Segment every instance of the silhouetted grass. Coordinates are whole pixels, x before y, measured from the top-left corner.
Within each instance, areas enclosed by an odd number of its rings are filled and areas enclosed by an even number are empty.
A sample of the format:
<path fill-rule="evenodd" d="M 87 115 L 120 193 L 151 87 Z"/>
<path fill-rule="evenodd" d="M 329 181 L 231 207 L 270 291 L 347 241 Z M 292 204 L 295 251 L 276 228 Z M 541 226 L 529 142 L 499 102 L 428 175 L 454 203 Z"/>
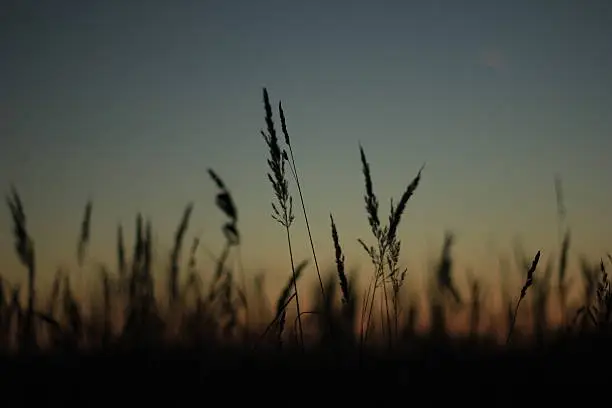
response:
<path fill-rule="evenodd" d="M 499 294 L 503 305 L 495 311 L 489 306 L 491 294 L 474 275 L 469 275 L 467 296 L 460 291 L 452 255 L 453 233 L 446 232 L 430 287 L 421 293 L 413 287 L 409 296 L 400 290 L 407 277 L 407 269 L 400 266 L 400 220 L 422 179 L 423 165 L 395 205 L 392 200 L 387 225 L 382 224 L 370 166 L 362 145 L 359 149 L 365 185 L 364 206 L 375 244 L 359 241 L 370 257 L 374 272 L 364 296 L 359 297 L 354 278 L 346 270 L 339 230 L 332 215 L 329 251 L 333 251 L 336 270 L 326 276 L 320 272 L 282 106 L 278 105 L 288 154 L 282 148 L 275 129 L 269 95 L 264 88 L 264 110 L 267 133 L 261 131 L 269 151 L 269 179 L 273 189 L 272 218 L 282 226 L 286 234 L 290 268 L 286 284 L 275 300 L 273 311 L 268 309 L 261 276 L 249 284 L 240 265 L 240 284 L 227 260 L 241 256 L 237 205 L 220 175 L 210 168 L 208 173 L 216 188 L 215 203 L 228 219 L 220 228 L 226 241 L 205 286 L 197 262 L 198 237 L 193 238 L 186 270 L 181 270 L 183 247 L 194 206 L 188 203 L 177 227 L 169 257 L 166 293 L 156 292 L 152 262 L 152 222 L 136 214 L 134 244 L 130 260 L 121 224 L 117 230 L 117 269 L 99 265 L 100 297 L 77 302 L 68 271 L 58 270 L 43 308 L 37 295 L 34 240 L 28 233 L 25 207 L 17 190 L 12 188 L 7 202 L 12 220 L 16 254 L 27 273 L 27 306 L 21 306 L 20 286 L 0 277 L 0 346 L 3 377 L 13 382 L 38 380 L 61 367 L 72 373 L 70 379 L 82 385 L 85 377 L 110 370 L 119 390 L 131 376 L 152 379 L 166 389 L 172 382 L 219 384 L 227 380 L 219 370 L 234 370 L 231 381 L 252 380 L 253 376 L 267 376 L 275 387 L 299 384 L 303 368 L 331 378 L 327 386 L 342 390 L 341 383 L 366 384 L 364 371 L 377 371 L 376 381 L 383 384 L 452 380 L 455 374 L 476 379 L 505 378 L 521 370 L 521 381 L 528 382 L 527 376 L 561 377 L 566 371 L 559 361 L 586 367 L 590 357 L 605 359 L 612 326 L 612 291 L 607 271 L 612 263 L 609 253 L 596 262 L 581 259 L 582 295 L 580 300 L 571 302 L 571 288 L 581 288 L 567 276 L 571 231 L 565 226 L 560 181 L 555 180 L 561 239 L 557 266 L 558 285 L 551 285 L 554 257 L 539 271 L 540 250 L 532 261 L 519 252 L 516 259 L 524 285 L 513 290 L 506 276 Z M 302 310 L 298 283 L 310 260 L 296 262 L 290 228 L 295 220 L 286 164 L 293 175 L 299 193 L 318 280 L 314 310 Z M 91 233 L 93 202 L 87 201 L 77 243 L 78 267 L 86 263 L 86 252 Z M 555 324 L 549 323 L 551 292 L 556 287 L 561 319 Z M 21 363 L 35 361 L 40 371 L 27 378 L 17 375 Z M 448 320 L 466 318 L 467 335 L 449 330 Z M 516 322 L 530 323 L 519 311 L 531 311 L 532 333 Z M 427 327 L 419 329 L 418 318 L 426 309 L 430 309 Z M 498 324 L 487 331 L 481 329 L 486 318 Z M 287 308 L 295 300 L 295 317 Z M 494 331 L 506 331 L 505 342 Z M 524 300 L 532 307 L 518 309 Z M 426 305 L 418 301 L 429 296 Z"/>

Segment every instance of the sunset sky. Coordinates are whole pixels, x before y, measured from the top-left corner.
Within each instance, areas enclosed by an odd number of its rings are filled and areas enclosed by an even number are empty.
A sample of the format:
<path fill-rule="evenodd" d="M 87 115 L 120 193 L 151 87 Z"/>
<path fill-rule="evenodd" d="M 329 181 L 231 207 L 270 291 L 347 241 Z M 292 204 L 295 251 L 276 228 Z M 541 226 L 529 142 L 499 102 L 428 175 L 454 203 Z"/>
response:
<path fill-rule="evenodd" d="M 267 177 L 267 147 L 258 131 L 265 127 L 261 88 L 267 87 L 275 108 L 282 99 L 322 269 L 334 266 L 328 213 L 333 212 L 349 268 L 359 266 L 363 275 L 370 272 L 357 238 L 371 239 L 363 203 L 364 186 L 358 144 L 364 145 L 385 221 L 391 196 L 397 199 L 425 162 L 422 183 L 409 203 L 399 231 L 403 244 L 403 261 L 412 277 L 424 276 L 448 229 L 457 234 L 458 279 L 468 267 L 485 279 L 497 277 L 497 257 L 511 254 L 518 241 L 531 257 L 541 248 L 544 261 L 558 251 L 554 176 L 562 176 L 568 221 L 574 235 L 573 262 L 582 252 L 596 259 L 612 249 L 612 3 L 606 0 L 512 1 L 157 1 L 53 1 L 7 0 L 0 4 L 0 185 L 5 193 L 13 182 L 22 197 L 38 256 L 42 285 L 52 277 L 58 265 L 75 266 L 77 236 L 85 202 L 93 199 L 92 242 L 87 268 L 103 261 L 113 266 L 117 224 L 125 225 L 130 243 L 138 210 L 152 219 L 159 264 L 163 267 L 185 204 L 195 202 L 187 246 L 196 234 L 215 255 L 221 251 L 223 216 L 213 201 L 217 190 L 205 171 L 212 167 L 228 185 L 238 206 L 244 265 L 249 275 L 266 269 L 271 289 L 284 283 L 290 272 L 284 230 L 270 218 L 272 189 Z M 5 205 L 0 218 L 0 272 L 14 284 L 26 277 L 14 256 L 9 212 Z M 311 255 L 296 190 L 296 222 L 293 232 L 296 262 Z"/>

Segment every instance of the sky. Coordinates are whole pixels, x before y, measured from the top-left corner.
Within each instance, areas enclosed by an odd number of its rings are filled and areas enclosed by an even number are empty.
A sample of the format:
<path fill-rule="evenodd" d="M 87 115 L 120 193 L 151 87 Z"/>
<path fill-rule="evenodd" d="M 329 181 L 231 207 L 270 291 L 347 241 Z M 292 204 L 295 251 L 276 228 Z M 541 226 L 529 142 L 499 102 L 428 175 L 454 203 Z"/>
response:
<path fill-rule="evenodd" d="M 280 99 L 283 104 L 319 262 L 325 272 L 334 266 L 329 216 L 333 212 L 348 266 L 366 278 L 372 271 L 356 238 L 372 241 L 364 208 L 364 185 L 358 148 L 361 143 L 368 158 L 384 221 L 393 196 L 396 201 L 424 163 L 421 183 L 408 205 L 398 232 L 403 244 L 401 259 L 411 277 L 425 276 L 440 250 L 446 229 L 455 232 L 459 280 L 467 268 L 487 280 L 498 275 L 498 258 L 520 242 L 529 257 L 541 249 L 546 260 L 559 249 L 554 177 L 562 177 L 568 226 L 572 229 L 574 262 L 581 253 L 597 259 L 612 249 L 612 159 L 612 4 L 607 0 L 511 1 L 186 1 L 2 1 L 0 8 L 0 186 L 5 193 L 15 184 L 24 202 L 28 228 L 35 242 L 41 286 L 49 282 L 59 265 L 89 277 L 100 261 L 113 266 L 117 225 L 124 225 L 130 243 L 137 211 L 151 218 L 161 275 L 182 213 L 189 201 L 195 205 L 187 240 L 202 237 L 201 259 L 221 252 L 223 215 L 215 205 L 216 188 L 206 171 L 211 167 L 222 177 L 236 201 L 242 238 L 241 257 L 248 278 L 264 270 L 271 290 L 278 290 L 290 274 L 285 230 L 271 218 L 272 188 L 267 178 L 267 147 L 259 132 L 265 127 L 262 88 L 267 87 L 275 110 Z M 26 275 L 14 255 L 10 216 L 6 205 L 0 220 L 0 268 L 10 283 L 22 282 Z M 85 270 L 76 270 L 76 244 L 85 202 L 93 200 L 92 237 Z M 312 258 L 294 181 L 290 181 L 297 215 L 292 234 L 295 262 Z M 306 282 L 316 275 L 311 267 Z"/>

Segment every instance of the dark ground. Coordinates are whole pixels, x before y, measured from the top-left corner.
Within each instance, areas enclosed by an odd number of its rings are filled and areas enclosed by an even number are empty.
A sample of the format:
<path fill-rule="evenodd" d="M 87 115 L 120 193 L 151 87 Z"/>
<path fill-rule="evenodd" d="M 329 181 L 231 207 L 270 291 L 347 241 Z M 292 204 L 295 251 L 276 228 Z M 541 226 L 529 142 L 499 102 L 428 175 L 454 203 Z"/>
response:
<path fill-rule="evenodd" d="M 498 395 L 507 403 L 510 399 L 522 400 L 533 394 L 556 396 L 585 392 L 590 389 L 594 392 L 605 392 L 609 383 L 612 358 L 609 339 L 584 337 L 571 342 L 527 349 L 489 350 L 463 345 L 447 346 L 424 344 L 411 352 L 366 353 L 362 359 L 345 351 L 264 351 L 185 349 L 150 349 L 11 356 L 3 356 L 0 361 L 0 387 L 3 395 L 24 396 L 28 399 L 43 399 L 52 404 L 85 402 L 89 405 L 104 400 L 119 403 L 136 397 L 141 403 L 186 400 L 206 404 L 216 400 L 241 401 L 254 405 L 259 397 L 263 403 L 295 404 L 295 400 L 288 392 L 293 389 L 299 401 L 317 397 L 322 403 L 335 396 L 346 402 L 359 396 L 376 395 L 384 399 L 397 392 L 407 404 L 411 398 L 477 404 Z"/>

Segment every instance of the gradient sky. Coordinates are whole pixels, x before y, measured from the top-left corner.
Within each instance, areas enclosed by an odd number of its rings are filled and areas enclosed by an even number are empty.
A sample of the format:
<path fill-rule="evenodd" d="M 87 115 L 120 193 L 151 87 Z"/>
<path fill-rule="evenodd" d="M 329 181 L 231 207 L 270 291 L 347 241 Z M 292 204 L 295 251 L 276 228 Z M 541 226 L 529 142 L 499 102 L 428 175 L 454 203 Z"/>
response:
<path fill-rule="evenodd" d="M 133 236 L 134 215 L 140 210 L 153 221 L 160 262 L 164 262 L 185 204 L 196 203 L 188 238 L 201 234 L 204 245 L 217 254 L 223 244 L 220 228 L 224 218 L 213 202 L 216 189 L 205 171 L 211 166 L 225 181 L 237 202 L 243 241 L 242 253 L 247 274 L 266 269 L 272 286 L 285 281 L 290 271 L 283 229 L 270 218 L 272 190 L 266 176 L 267 148 L 258 131 L 265 126 L 261 87 L 268 87 L 274 106 L 282 99 L 321 265 L 326 269 L 334 264 L 328 214 L 333 211 L 350 268 L 366 261 L 356 238 L 371 239 L 363 202 L 364 189 L 358 147 L 362 142 L 369 161 L 384 220 L 391 196 L 397 199 L 423 163 L 427 163 L 421 183 L 399 228 L 404 250 L 402 259 L 414 276 L 423 273 L 440 248 L 446 228 L 458 234 L 455 252 L 462 264 L 485 277 L 496 274 L 497 257 L 520 240 L 530 256 L 541 248 L 545 259 L 558 251 L 554 175 L 562 175 L 569 224 L 574 232 L 574 252 L 598 257 L 612 249 L 612 159 L 612 4 L 608 1 L 228 1 L 46 1 L 8 0 L 0 5 L 0 184 L 5 192 L 13 182 L 22 196 L 37 249 L 43 282 L 49 280 L 58 265 L 74 266 L 79 225 L 86 199 L 94 200 L 90 267 L 100 260 L 113 264 L 115 229 L 121 221 Z M 14 256 L 8 208 L 0 218 L 0 264 L 11 283 L 25 277 Z M 297 260 L 311 256 L 299 205 L 294 233 Z"/>

